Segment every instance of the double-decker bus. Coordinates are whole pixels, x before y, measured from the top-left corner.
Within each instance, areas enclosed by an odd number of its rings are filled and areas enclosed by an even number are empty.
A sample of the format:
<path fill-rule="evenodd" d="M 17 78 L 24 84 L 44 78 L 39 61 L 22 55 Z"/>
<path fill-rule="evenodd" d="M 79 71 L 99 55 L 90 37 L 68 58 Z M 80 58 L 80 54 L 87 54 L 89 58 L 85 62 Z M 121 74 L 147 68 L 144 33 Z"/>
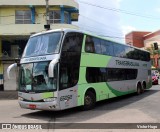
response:
<path fill-rule="evenodd" d="M 81 106 L 85 110 L 91 109 L 95 106 L 96 102 L 107 99 L 132 93 L 137 92 L 137 94 L 143 93 L 145 89 L 149 89 L 152 85 L 150 56 L 149 52 L 128 45 L 122 44 L 94 35 L 77 30 L 67 29 L 59 29 L 57 30 L 51 30 L 32 35 L 29 39 L 19 64 L 16 63 L 9 66 L 7 71 L 9 76 L 10 70 L 15 66 L 19 66 L 19 83 L 18 94 L 20 107 L 29 109 L 50 110 L 62 110 L 74 107 Z"/>

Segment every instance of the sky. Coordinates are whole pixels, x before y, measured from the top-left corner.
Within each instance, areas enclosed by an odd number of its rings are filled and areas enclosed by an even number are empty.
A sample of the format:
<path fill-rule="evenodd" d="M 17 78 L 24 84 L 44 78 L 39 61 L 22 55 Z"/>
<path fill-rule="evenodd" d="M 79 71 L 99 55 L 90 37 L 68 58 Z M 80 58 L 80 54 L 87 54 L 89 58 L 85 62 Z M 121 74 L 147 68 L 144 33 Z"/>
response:
<path fill-rule="evenodd" d="M 94 33 L 94 34 L 106 37 L 108 37 L 113 40 L 119 41 L 120 42 L 124 42 L 124 35 L 132 31 L 148 31 L 153 32 L 159 30 L 160 30 L 160 0 L 151 0 L 153 1 L 147 0 L 98 0 L 100 1 L 94 0 L 76 0 L 79 4 L 79 19 L 77 23 L 73 23 L 80 27 L 80 29 L 90 32 Z"/>

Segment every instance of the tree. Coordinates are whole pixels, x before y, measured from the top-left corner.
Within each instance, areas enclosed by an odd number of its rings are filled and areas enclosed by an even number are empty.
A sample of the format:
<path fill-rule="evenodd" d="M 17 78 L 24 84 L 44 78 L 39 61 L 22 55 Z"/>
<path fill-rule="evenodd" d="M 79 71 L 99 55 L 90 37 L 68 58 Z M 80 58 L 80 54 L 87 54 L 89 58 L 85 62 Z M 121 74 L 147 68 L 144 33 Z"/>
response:
<path fill-rule="evenodd" d="M 147 47 L 146 50 L 149 51 L 153 58 L 155 58 L 155 55 L 158 55 L 158 57 L 160 53 L 160 49 L 156 50 L 155 49 L 154 45 L 152 44 L 151 43 L 151 47 Z M 153 65 L 155 65 L 155 61 L 153 61 Z"/>

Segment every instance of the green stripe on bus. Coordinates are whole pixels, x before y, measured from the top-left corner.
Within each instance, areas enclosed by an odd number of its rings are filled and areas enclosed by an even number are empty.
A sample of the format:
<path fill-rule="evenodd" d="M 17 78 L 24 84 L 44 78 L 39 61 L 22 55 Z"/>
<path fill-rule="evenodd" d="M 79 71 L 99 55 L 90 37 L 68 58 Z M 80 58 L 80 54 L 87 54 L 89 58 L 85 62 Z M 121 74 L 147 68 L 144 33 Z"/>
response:
<path fill-rule="evenodd" d="M 112 93 L 116 96 L 119 96 L 131 93 L 134 93 L 135 91 L 135 90 L 121 91 L 116 90 L 113 88 L 107 83 L 106 84 L 109 89 L 110 89 L 111 93 Z"/>
<path fill-rule="evenodd" d="M 109 84 L 105 82 L 100 82 L 102 83 L 94 83 L 86 84 L 88 83 L 83 84 L 79 84 L 78 87 L 78 106 L 84 105 L 84 96 L 87 90 L 87 89 L 92 88 L 95 90 L 96 94 L 96 100 L 98 101 L 106 99 L 120 96 L 125 95 L 130 93 L 134 93 L 135 91 L 136 90 L 120 91 L 116 90 L 111 86 Z"/>
<path fill-rule="evenodd" d="M 45 98 L 54 97 L 54 93 L 52 92 L 45 92 L 47 93 L 42 93 L 42 98 L 44 99 Z"/>
<path fill-rule="evenodd" d="M 112 57 L 110 56 L 101 55 L 89 53 L 82 53 L 81 60 L 81 66 L 92 67 L 106 67 Z"/>

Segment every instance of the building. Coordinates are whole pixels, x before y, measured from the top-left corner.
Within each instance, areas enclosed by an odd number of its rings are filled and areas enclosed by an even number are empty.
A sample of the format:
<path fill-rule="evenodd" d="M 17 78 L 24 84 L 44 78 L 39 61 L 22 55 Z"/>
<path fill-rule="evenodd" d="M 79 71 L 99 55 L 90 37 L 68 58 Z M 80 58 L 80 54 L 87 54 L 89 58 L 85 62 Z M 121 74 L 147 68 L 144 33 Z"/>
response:
<path fill-rule="evenodd" d="M 159 30 L 155 32 L 149 32 L 137 31 L 133 31 L 127 34 L 126 34 L 125 38 L 126 44 L 140 48 L 143 48 L 150 51 L 151 53 L 152 65 L 157 68 L 160 69 L 160 50 L 159 50 L 160 48 L 160 30 Z M 158 44 L 159 48 L 158 50 L 155 50 L 154 48 L 154 44 Z"/>
<path fill-rule="evenodd" d="M 12 76 L 11 80 L 8 79 L 6 75 L 6 70 L 9 65 L 15 62 L 16 58 L 20 58 L 28 39 L 31 34 L 45 30 L 44 26 L 46 23 L 46 1 L 44 0 L 15 0 L 13 3 L 13 0 L 0 0 L 0 90 L 16 90 L 16 71 L 15 71 L 10 75 Z M 78 21 L 78 3 L 73 0 L 49 0 L 49 16 L 48 14 L 50 25 L 51 25 L 51 29 L 62 28 L 78 28 L 77 26 L 71 25 L 72 21 Z"/>
<path fill-rule="evenodd" d="M 125 37 L 126 44 L 137 47 L 141 48 L 144 47 L 144 35 L 146 35 L 150 33 L 150 32 L 135 31 L 128 33 Z"/>

